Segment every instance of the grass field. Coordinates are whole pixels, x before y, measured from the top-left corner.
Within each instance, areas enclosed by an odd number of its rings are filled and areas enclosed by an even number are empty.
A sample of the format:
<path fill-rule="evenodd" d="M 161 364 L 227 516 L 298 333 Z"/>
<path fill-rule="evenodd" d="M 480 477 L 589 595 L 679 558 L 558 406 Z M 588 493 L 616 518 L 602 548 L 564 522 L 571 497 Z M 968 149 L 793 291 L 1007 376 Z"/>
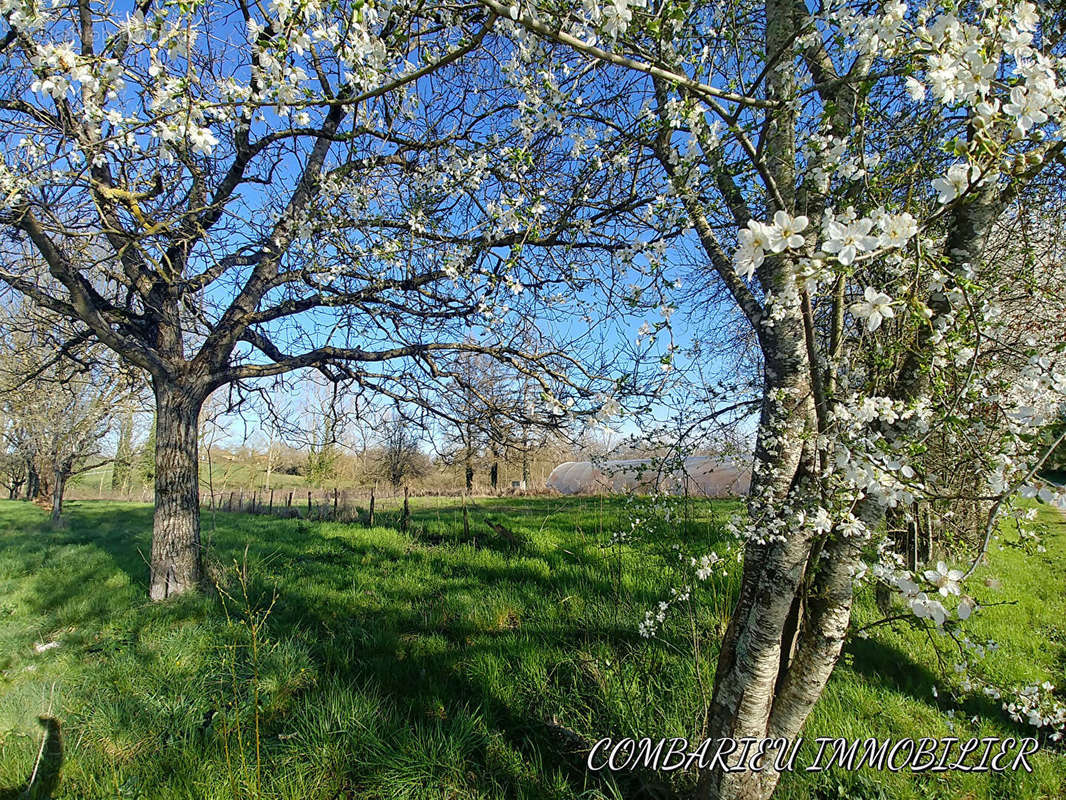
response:
<path fill-rule="evenodd" d="M 379 512 L 377 528 L 206 512 L 202 523 L 212 577 L 223 592 L 154 606 L 145 600 L 152 509 L 140 504 L 71 502 L 65 529 L 48 528 L 44 512 L 26 503 L 0 502 L 0 798 L 13 796 L 34 766 L 42 741 L 38 715 L 55 716 L 63 726 L 63 761 L 55 798 L 300 798 L 603 798 L 672 797 L 684 792 L 691 776 L 589 774 L 576 750 L 578 739 L 631 735 L 696 737 L 737 572 L 716 577 L 650 641 L 637 635 L 639 621 L 677 582 L 675 543 L 688 552 L 724 551 L 723 522 L 737 506 L 722 502 L 694 505 L 679 524 L 658 525 L 656 535 L 612 545 L 611 534 L 629 530 L 632 510 L 621 499 L 505 498 L 476 501 L 466 533 L 456 499 L 415 500 L 410 532 L 400 533 L 392 508 Z M 885 626 L 852 641 L 804 736 L 1028 736 L 1003 715 L 998 703 L 960 692 L 949 661 L 942 670 L 930 640 L 914 628 Z M 1001 646 L 977 667 L 979 674 L 1003 686 L 1062 680 L 1066 663 L 1066 526 L 1048 510 L 1047 552 L 1025 556 L 1006 532 L 991 556 L 1002 589 L 982 588 L 979 601 L 1017 603 L 987 608 L 966 630 L 974 640 L 995 639 Z M 1060 751 L 1038 753 L 1033 774 L 829 772 L 786 776 L 780 798 L 1059 798 L 1066 795 L 1066 760 Z M 48 746 L 38 773 L 46 783 L 59 756 Z M 874 603 L 864 596 L 857 613 L 860 625 L 874 620 Z M 493 532 L 488 522 L 505 525 L 514 539 Z"/>

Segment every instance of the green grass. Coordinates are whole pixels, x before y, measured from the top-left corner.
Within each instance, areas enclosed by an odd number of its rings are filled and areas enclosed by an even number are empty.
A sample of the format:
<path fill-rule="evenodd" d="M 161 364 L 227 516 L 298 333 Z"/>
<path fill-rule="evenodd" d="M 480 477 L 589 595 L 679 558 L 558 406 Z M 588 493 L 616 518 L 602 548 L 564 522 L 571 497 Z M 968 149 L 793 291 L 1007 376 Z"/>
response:
<path fill-rule="evenodd" d="M 876 627 L 868 639 L 852 638 L 823 698 L 806 724 L 805 736 L 878 737 L 1018 737 L 1034 735 L 1031 727 L 1012 724 L 1001 709 L 1001 701 L 989 699 L 978 690 L 962 691 L 962 679 L 953 668 L 962 658 L 957 647 L 946 636 L 929 636 L 908 625 Z M 978 602 L 990 605 L 964 624 L 960 633 L 979 643 L 994 641 L 999 648 L 972 664 L 970 674 L 995 686 L 1011 689 L 1045 681 L 1053 683 L 1061 700 L 1066 679 L 1066 525 L 1060 513 L 1046 506 L 1040 509 L 1038 520 L 1044 531 L 1045 552 L 1022 546 L 1011 525 L 992 541 L 989 566 L 978 569 L 969 585 Z M 1038 754 L 1033 773 L 973 774 L 949 772 L 915 778 L 912 774 L 862 771 L 855 774 L 837 771 L 813 782 L 805 778 L 785 780 L 781 797 L 805 798 L 824 787 L 828 797 L 859 798 L 910 798 L 928 800 L 963 798 L 1066 798 L 1066 757 L 1060 744 L 1055 749 Z M 856 624 L 862 626 L 882 617 L 867 596 L 856 610 Z"/>
<path fill-rule="evenodd" d="M 201 461 L 199 473 L 202 492 L 206 496 L 209 486 L 213 486 L 216 494 L 244 488 L 250 496 L 253 487 L 260 488 L 266 484 L 265 467 L 232 458 L 220 458 L 209 469 L 205 459 Z M 88 470 L 73 477 L 70 483 L 71 488 L 79 489 L 95 498 L 102 492 L 111 492 L 113 464 L 109 463 Z M 293 475 L 275 469 L 271 474 L 269 483 L 279 493 L 293 490 L 297 492 L 311 488 L 303 475 Z M 134 470 L 128 492 L 131 497 L 138 497 L 147 489 L 143 475 Z M 349 488 L 355 484 L 350 480 L 330 481 L 330 487 Z"/>
<path fill-rule="evenodd" d="M 71 502 L 67 527 L 53 531 L 41 511 L 25 503 L 0 502 L 0 796 L 26 779 L 40 747 L 39 714 L 58 716 L 64 728 L 64 763 L 56 798 L 479 798 L 630 798 L 686 789 L 686 778 L 627 777 L 588 773 L 563 729 L 591 741 L 605 735 L 696 736 L 737 572 L 715 579 L 651 641 L 637 635 L 638 621 L 678 582 L 674 543 L 694 554 L 723 549 L 722 524 L 736 504 L 698 503 L 681 525 L 657 523 L 654 535 L 608 546 L 611 533 L 629 530 L 632 511 L 621 499 L 506 498 L 476 501 L 466 536 L 458 499 L 417 499 L 408 534 L 397 530 L 397 510 L 384 503 L 375 527 L 204 512 L 203 527 L 212 576 L 225 593 L 152 605 L 145 598 L 152 509 L 138 504 Z M 952 675 L 941 675 L 931 644 L 905 625 L 853 640 L 804 736 L 901 736 L 1022 734 L 993 703 L 965 697 L 952 720 Z M 980 601 L 1018 600 L 988 609 L 968 629 L 972 638 L 996 638 L 1002 647 L 978 668 L 1004 685 L 1061 679 L 1066 658 L 1066 537 L 1057 519 L 1045 553 L 1026 558 L 1013 546 L 992 553 L 1001 591 L 983 590 Z M 787 798 L 1059 798 L 1066 789 L 1066 766 L 1060 754 L 1040 753 L 1034 774 L 921 776 L 864 772 L 788 776 L 779 794 Z M 515 532 L 515 543 L 493 534 L 489 519 Z M 862 600 L 859 622 L 873 620 L 872 604 Z M 54 641 L 61 646 L 37 653 L 35 645 Z M 692 656 L 695 628 L 702 659 Z"/>

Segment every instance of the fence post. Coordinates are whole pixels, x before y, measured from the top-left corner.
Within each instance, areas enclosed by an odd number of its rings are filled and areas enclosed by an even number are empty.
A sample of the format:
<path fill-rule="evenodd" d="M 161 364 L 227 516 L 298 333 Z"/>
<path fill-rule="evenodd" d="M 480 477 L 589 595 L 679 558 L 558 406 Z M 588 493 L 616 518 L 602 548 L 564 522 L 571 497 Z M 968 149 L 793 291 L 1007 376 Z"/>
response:
<path fill-rule="evenodd" d="M 405 534 L 408 530 L 409 524 L 409 514 L 408 488 L 405 484 L 404 489 L 404 498 L 403 509 L 401 519 L 401 529 Z"/>
<path fill-rule="evenodd" d="M 375 503 L 375 487 L 371 487 L 369 505 L 369 512 L 368 527 L 374 527 Z"/>
<path fill-rule="evenodd" d="M 335 522 L 338 518 L 338 491 L 336 487 L 334 487 L 333 492 L 333 507 L 332 518 Z"/>
<path fill-rule="evenodd" d="M 274 496 L 274 491 L 272 488 L 270 491 L 268 513 L 272 515 L 273 514 Z"/>
<path fill-rule="evenodd" d="M 312 507 L 312 491 L 308 489 L 307 496 L 307 512 L 308 518 L 310 518 Z"/>
<path fill-rule="evenodd" d="M 287 497 L 286 504 L 286 509 L 291 508 L 294 492 L 289 490 Z"/>
<path fill-rule="evenodd" d="M 256 515 L 258 507 L 258 491 L 254 489 L 251 504 L 251 513 Z"/>
<path fill-rule="evenodd" d="M 926 561 L 931 561 L 933 558 L 933 527 L 931 505 L 927 507 L 925 516 L 926 522 Z"/>
<path fill-rule="evenodd" d="M 233 504 L 235 493 L 236 492 L 230 491 L 227 506 L 227 511 L 232 512 L 233 510 Z"/>

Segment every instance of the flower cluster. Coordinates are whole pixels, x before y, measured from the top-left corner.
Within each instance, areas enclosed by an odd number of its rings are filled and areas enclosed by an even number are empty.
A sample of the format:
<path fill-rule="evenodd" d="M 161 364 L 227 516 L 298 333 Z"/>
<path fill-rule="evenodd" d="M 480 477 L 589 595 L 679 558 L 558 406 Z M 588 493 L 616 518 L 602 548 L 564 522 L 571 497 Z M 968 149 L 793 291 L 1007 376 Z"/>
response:
<path fill-rule="evenodd" d="M 1023 722 L 1035 728 L 1048 731 L 1048 739 L 1059 742 L 1066 731 L 1066 706 L 1054 696 L 1054 686 L 1046 681 L 1042 683 L 1026 686 L 1019 690 L 1011 701 L 1004 701 L 1002 706 L 1012 720 L 1019 723 Z"/>
<path fill-rule="evenodd" d="M 0 209 L 10 207 L 18 203 L 22 195 L 30 186 L 29 182 L 20 174 L 11 170 L 0 161 Z"/>
<path fill-rule="evenodd" d="M 747 227 L 739 232 L 739 243 L 734 255 L 734 264 L 741 278 L 750 279 L 765 259 L 767 252 L 776 254 L 801 248 L 805 241 L 802 233 L 808 226 L 808 217 L 801 215 L 793 216 L 784 211 L 775 212 L 772 224 L 766 224 L 756 220 L 749 220 Z"/>
<path fill-rule="evenodd" d="M 872 576 L 901 595 L 905 605 L 918 619 L 928 619 L 940 628 L 952 617 L 952 613 L 936 595 L 924 590 L 910 571 L 896 569 L 885 563 L 878 563 L 871 570 Z M 925 570 L 922 576 L 943 599 L 953 595 L 960 597 L 953 614 L 960 621 L 968 620 L 979 607 L 975 600 L 968 595 L 962 595 L 960 583 L 964 575 L 962 571 L 950 568 L 942 561 L 938 561 L 935 568 Z"/>
<path fill-rule="evenodd" d="M 48 95 L 57 100 L 64 100 L 77 86 L 92 94 L 98 93 L 102 85 L 114 84 L 123 70 L 115 59 L 107 58 L 90 60 L 76 53 L 74 41 L 57 44 L 53 43 L 36 44 L 36 51 L 30 60 L 37 76 L 31 85 L 31 90 L 36 93 Z"/>
<path fill-rule="evenodd" d="M 863 300 L 850 306 L 851 313 L 856 317 L 864 320 L 867 328 L 871 332 L 877 330 L 884 319 L 894 318 L 895 313 L 892 307 L 892 297 L 871 287 L 866 287 Z"/>
<path fill-rule="evenodd" d="M 671 588 L 669 599 L 660 601 L 653 609 L 647 611 L 638 626 L 638 632 L 644 638 L 651 638 L 655 637 L 673 607 L 680 603 L 687 602 L 692 595 L 693 587 L 706 582 L 716 573 L 723 575 L 729 574 L 726 568 L 727 559 L 713 551 L 698 557 L 689 557 L 687 561 L 688 568 L 687 572 L 695 578 L 695 584 L 686 583 L 680 588 Z M 674 550 L 680 562 L 685 564 L 685 557 L 680 551 L 679 547 L 675 545 Z"/>
<path fill-rule="evenodd" d="M 199 125 L 194 122 L 177 118 L 168 118 L 158 123 L 155 129 L 156 136 L 165 143 L 178 147 L 188 146 L 193 152 L 209 155 L 218 143 L 218 139 L 209 128 Z"/>
<path fill-rule="evenodd" d="M 950 203 L 967 192 L 970 188 L 978 183 L 980 179 L 980 170 L 976 165 L 957 163 L 948 168 L 946 176 L 932 180 L 932 188 L 938 192 L 937 201 L 942 204 Z"/>
<path fill-rule="evenodd" d="M 645 0 L 608 0 L 604 3 L 594 0 L 582 0 L 579 11 L 573 15 L 571 27 L 572 34 L 593 44 L 601 32 L 610 39 L 616 39 L 624 35 L 633 22 L 635 10 L 644 8 L 646 4 Z M 519 6 L 515 3 L 512 7 L 512 18 L 518 19 Z"/>
<path fill-rule="evenodd" d="M 827 258 L 831 257 L 842 266 L 849 266 L 861 255 L 884 249 L 895 249 L 903 247 L 918 233 L 918 225 L 914 217 L 908 212 L 893 214 L 882 208 L 875 209 L 867 216 L 859 217 L 853 207 L 849 207 L 839 214 L 830 209 L 823 218 L 820 249 Z"/>

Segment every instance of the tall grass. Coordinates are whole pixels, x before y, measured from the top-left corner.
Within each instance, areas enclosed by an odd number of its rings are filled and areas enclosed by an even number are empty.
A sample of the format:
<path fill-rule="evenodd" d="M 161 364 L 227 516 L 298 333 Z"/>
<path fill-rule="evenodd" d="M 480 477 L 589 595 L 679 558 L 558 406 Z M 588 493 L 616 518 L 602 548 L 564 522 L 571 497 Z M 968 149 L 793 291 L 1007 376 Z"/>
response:
<path fill-rule="evenodd" d="M 725 552 L 724 521 L 737 504 L 697 502 L 686 516 L 618 538 L 630 529 L 635 510 L 621 498 L 503 498 L 472 503 L 465 532 L 461 499 L 412 499 L 408 533 L 399 531 L 400 506 L 379 508 L 377 527 L 217 513 L 208 557 L 214 592 L 160 605 L 145 600 L 152 510 L 139 504 L 72 502 L 68 528 L 51 531 L 41 511 L 23 503 L 0 503 L 0 789 L 22 785 L 41 743 L 36 720 L 50 697 L 65 730 L 63 775 L 56 798 L 428 798 L 592 798 L 676 796 L 691 785 L 691 776 L 589 774 L 578 744 L 611 735 L 699 736 L 719 642 L 736 588 L 736 569 L 717 577 L 670 616 L 658 637 L 646 641 L 636 631 L 643 614 L 686 577 L 678 553 Z M 876 628 L 871 639 L 853 641 L 806 735 L 932 735 L 952 728 L 1017 735 L 1018 729 L 993 705 L 973 706 L 977 724 L 946 703 L 951 688 L 939 674 L 935 656 L 913 629 Z M 992 608 L 976 622 L 1003 645 L 987 668 L 1006 680 L 1055 679 L 1064 662 L 1066 548 L 1061 531 L 1047 538 L 1048 551 L 1027 562 L 1013 547 L 993 554 L 1005 595 L 1025 594 L 1019 605 Z M 1044 753 L 1033 776 L 794 775 L 782 785 L 782 797 L 1059 797 L 1066 773 L 1061 756 Z M 872 620 L 873 604 L 863 599 L 858 618 Z M 34 646 L 55 641 L 61 645 L 38 653 Z M 1024 631 L 1011 621 L 1023 612 Z"/>

